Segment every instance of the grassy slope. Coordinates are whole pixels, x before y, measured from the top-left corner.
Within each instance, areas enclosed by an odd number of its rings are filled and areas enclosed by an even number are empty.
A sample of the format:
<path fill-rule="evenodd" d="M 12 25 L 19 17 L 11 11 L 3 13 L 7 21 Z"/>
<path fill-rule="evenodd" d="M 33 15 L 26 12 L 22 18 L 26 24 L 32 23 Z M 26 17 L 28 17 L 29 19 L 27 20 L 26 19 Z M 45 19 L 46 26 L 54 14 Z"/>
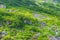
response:
<path fill-rule="evenodd" d="M 60 30 L 60 20 L 59 20 L 60 19 L 58 15 L 60 15 L 59 12 L 60 11 L 60 6 L 57 6 L 57 7 L 54 6 L 52 5 L 53 4 L 49 5 L 50 4 L 43 5 L 39 7 L 35 7 L 35 9 L 32 8 L 32 7 L 30 7 L 28 8 L 28 7 L 27 8 L 25 6 L 24 7 L 20 7 L 17 9 L 17 8 L 9 8 L 10 9 L 6 8 L 6 9 L 0 9 L 0 33 L 5 32 L 4 34 L 1 35 L 4 35 L 3 37 L 1 36 L 2 38 L 1 38 L 2 40 L 35 40 L 36 39 L 36 40 L 49 40 L 49 36 L 60 36 L 59 32 L 60 33 L 59 29 Z M 56 30 L 58 30 L 58 34 L 56 34 Z M 9 12 L 9 10 L 11 9 L 13 11 Z M 39 36 L 37 36 L 37 33 Z M 57 11 L 58 13 L 56 14 Z M 48 9 L 50 9 L 49 11 Z M 42 7 L 42 6 L 44 6 Z M 54 7 L 52 8 L 52 7 Z M 55 9 L 55 8 L 57 8 Z M 40 10 L 40 9 L 42 9 Z M 49 13 L 51 13 L 49 14 Z M 36 16 L 37 15 L 37 17 Z M 53 15 L 55 15 L 53 16 Z M 11 22 L 9 23 L 9 22 Z M 6 33 L 6 35 L 5 34 Z M 45 6 L 45 7 L 44 7 Z M 59 10 L 59 11 L 58 11 Z M 52 11 L 53 11 L 53 12 Z M 37 37 L 36 36 L 37 36 Z"/>

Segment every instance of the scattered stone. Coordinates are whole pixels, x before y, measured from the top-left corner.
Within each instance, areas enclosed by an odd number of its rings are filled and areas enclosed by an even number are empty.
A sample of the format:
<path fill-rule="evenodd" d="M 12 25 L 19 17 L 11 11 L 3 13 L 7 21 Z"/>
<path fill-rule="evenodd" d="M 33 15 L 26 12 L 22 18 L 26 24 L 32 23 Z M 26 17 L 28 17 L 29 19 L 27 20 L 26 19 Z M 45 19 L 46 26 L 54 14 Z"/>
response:
<path fill-rule="evenodd" d="M 57 28 L 57 25 L 52 25 L 51 27 L 53 28 Z"/>
<path fill-rule="evenodd" d="M 33 7 L 31 4 L 28 6 Z"/>
<path fill-rule="evenodd" d="M 55 37 L 58 39 L 56 40 L 60 40 L 60 37 Z"/>
<path fill-rule="evenodd" d="M 35 13 L 33 14 L 35 18 L 37 18 L 43 15 Z"/>
<path fill-rule="evenodd" d="M 6 8 L 6 6 L 2 4 L 0 4 L 0 8 Z"/>
<path fill-rule="evenodd" d="M 0 39 L 2 39 L 2 36 L 0 34 Z"/>
<path fill-rule="evenodd" d="M 6 11 L 11 12 L 13 11 L 10 9 Z"/>
<path fill-rule="evenodd" d="M 51 40 L 60 40 L 60 37 L 51 36 L 50 39 Z"/>
<path fill-rule="evenodd" d="M 33 14 L 35 18 L 37 18 L 39 20 L 46 19 L 47 18 L 49 20 L 47 17 L 41 14 Z"/>
<path fill-rule="evenodd" d="M 34 17 L 37 18 L 41 15 L 39 14 L 34 14 Z"/>
<path fill-rule="evenodd" d="M 2 37 L 2 32 L 0 32 L 0 40 Z"/>
<path fill-rule="evenodd" d="M 50 40 L 56 40 L 58 39 L 53 36 L 52 37 L 51 35 Z"/>
<path fill-rule="evenodd" d="M 55 30 L 56 35 L 58 35 L 60 30 L 58 29 Z"/>
<path fill-rule="evenodd" d="M 48 30 L 57 29 L 57 25 L 52 25 L 52 26 L 48 28 Z"/>
<path fill-rule="evenodd" d="M 47 20 L 51 20 L 52 19 L 48 17 Z"/>
<path fill-rule="evenodd" d="M 2 23 L 0 23 L 0 28 L 2 25 Z"/>
<path fill-rule="evenodd" d="M 37 39 L 40 35 L 40 33 L 38 33 L 34 35 L 33 38 L 33 39 Z"/>
<path fill-rule="evenodd" d="M 47 18 L 46 16 L 42 16 L 42 19 Z"/>
<path fill-rule="evenodd" d="M 28 21 L 24 20 L 24 24 L 25 23 Z"/>
<path fill-rule="evenodd" d="M 2 33 L 3 32 L 0 32 L 0 36 Z"/>
<path fill-rule="evenodd" d="M 0 31 L 0 39 L 1 39 L 8 34 L 7 33 L 6 31 L 2 31 L 1 33 Z"/>
<path fill-rule="evenodd" d="M 48 25 L 44 22 L 41 22 L 41 27 L 44 27 Z"/>
<path fill-rule="evenodd" d="M 5 22 L 9 25 L 13 23 L 10 21 Z"/>
<path fill-rule="evenodd" d="M 6 31 L 2 31 L 2 36 L 6 36 L 7 34 L 7 32 Z"/>
<path fill-rule="evenodd" d="M 32 24 L 32 21 L 24 20 L 24 23 L 27 24 Z"/>
<path fill-rule="evenodd" d="M 50 0 L 44 0 L 44 2 L 48 2 Z"/>
<path fill-rule="evenodd" d="M 7 12 L 17 12 L 19 10 L 8 9 L 7 8 Z"/>

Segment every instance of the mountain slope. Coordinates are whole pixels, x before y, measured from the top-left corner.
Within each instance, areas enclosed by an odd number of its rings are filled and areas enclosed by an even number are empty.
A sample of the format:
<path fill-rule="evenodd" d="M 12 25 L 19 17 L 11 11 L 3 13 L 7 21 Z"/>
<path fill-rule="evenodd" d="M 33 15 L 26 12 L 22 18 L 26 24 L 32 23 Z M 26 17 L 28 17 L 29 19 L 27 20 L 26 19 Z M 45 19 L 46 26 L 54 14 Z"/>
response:
<path fill-rule="evenodd" d="M 0 3 L 6 5 L 6 8 L 0 8 L 0 39 L 3 40 L 53 40 L 54 38 L 58 40 L 60 36 L 60 7 L 59 3 L 54 4 L 50 2 L 49 3 L 47 2 L 39 2 L 32 0 L 34 1 L 30 0 L 1 0 Z"/>

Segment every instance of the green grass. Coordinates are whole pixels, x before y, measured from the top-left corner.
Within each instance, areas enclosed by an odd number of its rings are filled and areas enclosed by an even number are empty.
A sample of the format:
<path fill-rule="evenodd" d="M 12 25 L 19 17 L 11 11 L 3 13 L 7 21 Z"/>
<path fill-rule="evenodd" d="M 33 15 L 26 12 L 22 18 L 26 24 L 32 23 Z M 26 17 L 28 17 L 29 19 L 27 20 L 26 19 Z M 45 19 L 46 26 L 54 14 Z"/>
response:
<path fill-rule="evenodd" d="M 59 36 L 59 32 L 60 34 L 59 30 L 57 35 L 55 31 L 55 30 L 60 29 L 60 23 L 59 25 L 60 21 L 59 18 L 55 17 L 57 16 L 52 16 L 52 15 L 38 12 L 35 13 L 42 15 L 42 16 L 38 16 L 36 19 L 33 15 L 35 14 L 32 12 L 36 12 L 35 11 L 31 11 L 27 9 L 21 8 L 22 9 L 17 9 L 13 8 L 13 9 L 11 7 L 11 10 L 13 10 L 12 12 L 8 12 L 8 9 L 0 9 L 0 25 L 1 23 L 0 32 L 6 31 L 5 32 L 8 34 L 0 39 L 5 40 L 27 40 L 32 39 L 30 40 L 35 40 L 34 36 L 35 37 L 37 33 L 40 33 L 38 37 L 39 38 L 35 38 L 38 40 L 49 40 L 49 37 L 50 35 L 53 36 L 51 35 L 55 36 Z M 9 24 L 7 24 L 7 22 L 12 22 Z M 15 12 L 14 13 L 15 10 L 19 10 Z M 45 17 L 47 18 L 43 18 L 43 15 Z M 25 20 L 27 23 L 24 23 Z M 31 23 L 32 24 L 29 23 L 30 21 Z M 22 12 L 22 10 L 23 10 L 23 11 Z M 39 20 L 39 18 L 40 18 L 40 19 Z"/>
<path fill-rule="evenodd" d="M 34 39 L 39 40 L 49 40 L 50 38 L 50 36 L 60 36 L 60 13 L 59 15 L 60 11 L 60 5 L 58 4 L 55 5 L 51 3 L 37 3 L 40 5 L 35 4 L 34 2 L 30 4 L 33 6 L 29 6 L 29 4 L 27 1 L 28 4 L 23 4 L 25 3 L 20 4 L 23 6 L 18 6 L 17 4 L 11 3 L 13 5 L 10 5 L 10 2 L 8 5 L 6 1 L 7 8 L 0 8 L 0 40 L 36 40 Z M 13 1 L 15 2 L 17 0 Z M 4 2 L 5 4 L 5 1 Z"/>

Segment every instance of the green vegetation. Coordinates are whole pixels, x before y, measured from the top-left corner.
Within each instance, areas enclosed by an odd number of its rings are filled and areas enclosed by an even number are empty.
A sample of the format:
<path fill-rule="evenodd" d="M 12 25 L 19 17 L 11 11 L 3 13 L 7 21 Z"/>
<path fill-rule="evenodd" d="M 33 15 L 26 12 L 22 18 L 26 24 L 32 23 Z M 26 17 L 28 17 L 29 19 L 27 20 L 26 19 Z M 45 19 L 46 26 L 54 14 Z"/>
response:
<path fill-rule="evenodd" d="M 36 1 L 32 0 L 34 1 L 31 0 L 27 1 L 29 0 L 24 1 L 24 0 L 19 1 L 21 0 L 16 0 L 12 1 L 14 0 L 9 1 L 5 0 L 1 0 L 0 3 L 3 4 L 4 4 L 8 7 L 6 8 L 0 8 L 0 40 L 50 40 L 50 36 L 59 37 L 60 37 L 60 13 L 59 15 L 60 11 L 60 3 L 52 4 L 54 3 L 48 2 L 40 2 Z"/>

